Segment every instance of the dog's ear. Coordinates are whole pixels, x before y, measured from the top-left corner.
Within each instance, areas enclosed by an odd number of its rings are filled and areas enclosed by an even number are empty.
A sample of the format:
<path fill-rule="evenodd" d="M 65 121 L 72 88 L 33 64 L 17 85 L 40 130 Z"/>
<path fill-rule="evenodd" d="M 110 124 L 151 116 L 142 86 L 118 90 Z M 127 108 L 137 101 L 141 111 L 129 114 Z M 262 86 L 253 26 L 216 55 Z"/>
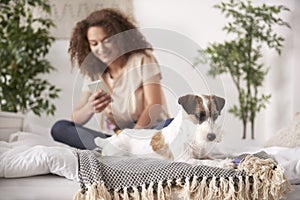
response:
<path fill-rule="evenodd" d="M 221 97 L 215 96 L 217 95 L 212 95 L 212 97 L 215 103 L 217 111 L 218 111 L 220 116 L 221 111 L 224 107 L 225 103 L 225 99 Z"/>
<path fill-rule="evenodd" d="M 178 103 L 182 106 L 187 113 L 188 114 L 194 114 L 199 106 L 199 104 L 203 102 L 201 98 L 195 95 L 187 94 L 189 95 L 182 96 L 178 99 Z"/>

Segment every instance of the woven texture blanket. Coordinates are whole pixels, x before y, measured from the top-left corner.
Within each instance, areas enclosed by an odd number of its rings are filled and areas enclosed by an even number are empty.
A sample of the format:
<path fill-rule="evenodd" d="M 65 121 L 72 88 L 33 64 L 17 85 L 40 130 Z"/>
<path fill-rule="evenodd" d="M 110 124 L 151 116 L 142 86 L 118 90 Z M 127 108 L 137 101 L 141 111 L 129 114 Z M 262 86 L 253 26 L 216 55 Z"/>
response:
<path fill-rule="evenodd" d="M 78 174 L 81 184 L 81 190 L 75 195 L 74 199 L 137 199 L 141 200 L 160 199 L 172 199 L 172 193 L 174 193 L 182 199 L 276 199 L 282 198 L 289 189 L 289 185 L 284 176 L 283 170 L 264 152 L 253 155 L 244 154 L 238 157 L 242 160 L 237 169 L 225 169 L 201 165 L 192 165 L 181 162 L 173 162 L 159 159 L 124 157 L 103 157 L 95 151 L 81 150 L 77 150 L 76 153 L 78 158 L 79 166 Z"/>

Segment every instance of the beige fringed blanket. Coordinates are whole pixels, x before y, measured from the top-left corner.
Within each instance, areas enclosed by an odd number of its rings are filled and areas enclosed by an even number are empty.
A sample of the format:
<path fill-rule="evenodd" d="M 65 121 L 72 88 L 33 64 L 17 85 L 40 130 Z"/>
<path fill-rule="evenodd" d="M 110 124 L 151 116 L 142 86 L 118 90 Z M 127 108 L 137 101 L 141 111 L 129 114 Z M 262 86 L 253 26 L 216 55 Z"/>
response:
<path fill-rule="evenodd" d="M 79 200 L 91 199 L 96 200 L 122 199 L 127 200 L 151 200 L 156 199 L 160 200 L 171 199 L 174 193 L 182 199 L 208 200 L 217 199 L 235 199 L 239 200 L 248 199 L 272 199 L 277 200 L 283 198 L 286 192 L 290 190 L 290 186 L 284 175 L 283 169 L 279 166 L 263 152 L 253 155 L 242 155 L 238 158 L 242 159 L 237 170 L 217 168 L 201 165 L 191 165 L 179 162 L 173 162 L 155 159 L 145 158 L 117 157 L 100 157 L 96 152 L 85 150 L 76 151 L 79 163 L 79 168 L 78 173 L 81 184 L 81 190 L 77 192 L 74 199 Z"/>

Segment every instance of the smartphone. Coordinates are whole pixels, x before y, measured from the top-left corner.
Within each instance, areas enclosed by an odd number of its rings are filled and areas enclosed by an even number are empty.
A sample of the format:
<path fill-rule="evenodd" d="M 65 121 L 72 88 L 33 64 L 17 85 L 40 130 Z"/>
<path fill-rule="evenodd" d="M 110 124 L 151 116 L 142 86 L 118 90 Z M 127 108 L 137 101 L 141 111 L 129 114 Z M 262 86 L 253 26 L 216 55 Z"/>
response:
<path fill-rule="evenodd" d="M 99 90 L 100 88 L 103 92 L 108 93 L 109 93 L 109 91 L 106 86 L 104 82 L 102 80 L 98 80 L 96 81 L 95 81 L 88 83 L 88 86 L 91 92 L 95 92 Z"/>

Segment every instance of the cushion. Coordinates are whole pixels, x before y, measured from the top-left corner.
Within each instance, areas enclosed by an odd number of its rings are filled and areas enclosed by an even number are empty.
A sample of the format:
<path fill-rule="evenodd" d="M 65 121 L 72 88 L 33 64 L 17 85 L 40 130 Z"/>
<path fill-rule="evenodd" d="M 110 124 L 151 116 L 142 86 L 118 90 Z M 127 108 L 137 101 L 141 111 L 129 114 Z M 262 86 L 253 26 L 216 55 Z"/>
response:
<path fill-rule="evenodd" d="M 282 147 L 300 147 L 300 112 L 297 112 L 295 115 L 293 120 L 285 127 L 284 127 L 281 129 L 272 137 L 266 142 L 265 147 L 277 146 Z"/>

